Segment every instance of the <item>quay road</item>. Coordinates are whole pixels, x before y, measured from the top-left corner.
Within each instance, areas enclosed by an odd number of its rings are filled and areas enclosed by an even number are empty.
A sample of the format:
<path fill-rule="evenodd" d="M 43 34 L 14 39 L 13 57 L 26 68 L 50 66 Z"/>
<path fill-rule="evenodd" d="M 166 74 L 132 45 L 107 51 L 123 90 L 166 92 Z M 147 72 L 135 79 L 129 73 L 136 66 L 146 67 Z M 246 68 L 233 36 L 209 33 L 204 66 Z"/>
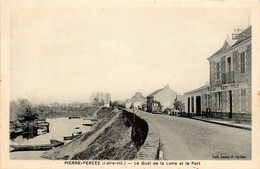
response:
<path fill-rule="evenodd" d="M 160 135 L 160 140 L 162 144 L 162 150 L 164 155 L 163 159 L 166 160 L 233 160 L 247 160 L 251 159 L 251 131 L 230 127 L 209 123 L 187 118 L 166 115 L 154 114 L 138 111 L 140 113 L 151 121 L 158 128 Z"/>

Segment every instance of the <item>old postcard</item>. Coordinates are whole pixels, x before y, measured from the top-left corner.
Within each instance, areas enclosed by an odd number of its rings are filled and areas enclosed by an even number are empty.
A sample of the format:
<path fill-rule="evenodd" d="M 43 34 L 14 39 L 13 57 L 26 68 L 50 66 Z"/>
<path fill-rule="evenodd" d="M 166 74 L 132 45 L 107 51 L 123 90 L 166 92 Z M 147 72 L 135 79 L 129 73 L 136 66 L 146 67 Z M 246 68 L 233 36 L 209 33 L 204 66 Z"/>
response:
<path fill-rule="evenodd" d="M 154 168 L 159 167 L 176 168 L 239 168 L 258 169 L 260 165 L 259 156 L 259 115 L 260 99 L 259 59 L 260 7 L 258 2 L 239 2 L 233 3 L 221 2 L 193 2 L 187 3 L 151 1 L 144 2 L 45 1 L 1 1 L 1 168 L 70 168 L 107 167 Z"/>

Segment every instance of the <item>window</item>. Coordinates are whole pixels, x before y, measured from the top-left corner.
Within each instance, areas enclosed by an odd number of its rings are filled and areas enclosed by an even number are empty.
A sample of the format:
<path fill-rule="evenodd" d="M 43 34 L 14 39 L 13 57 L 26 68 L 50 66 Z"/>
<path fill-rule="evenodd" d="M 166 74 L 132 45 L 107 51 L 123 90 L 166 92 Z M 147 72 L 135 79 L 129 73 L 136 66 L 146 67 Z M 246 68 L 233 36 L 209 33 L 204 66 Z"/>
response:
<path fill-rule="evenodd" d="M 220 110 L 221 108 L 221 98 L 222 100 L 221 96 L 221 92 L 217 92 L 216 94 L 215 92 L 216 106 L 217 110 Z"/>
<path fill-rule="evenodd" d="M 246 89 L 242 89 L 241 92 L 241 97 L 240 101 L 241 107 L 241 112 L 246 112 L 247 110 L 247 104 L 246 106 L 247 102 L 246 93 Z"/>
<path fill-rule="evenodd" d="M 243 53 L 240 53 L 240 57 L 241 69 L 241 73 L 245 73 L 245 52 L 241 52 Z"/>
<path fill-rule="evenodd" d="M 242 90 L 241 91 L 241 96 L 246 96 L 246 90 L 244 89 Z"/>
<path fill-rule="evenodd" d="M 228 65 L 227 70 L 229 72 L 231 72 L 231 57 L 227 58 L 227 64 L 228 62 L 227 67 Z"/>
<path fill-rule="evenodd" d="M 221 64 L 217 63 L 217 79 L 220 79 L 220 65 Z"/>
<path fill-rule="evenodd" d="M 221 98 L 222 95 L 221 94 L 223 93 L 219 92 L 218 94 L 219 98 L 218 99 L 219 103 L 218 107 L 220 111 L 221 105 L 221 100 L 222 96 Z"/>

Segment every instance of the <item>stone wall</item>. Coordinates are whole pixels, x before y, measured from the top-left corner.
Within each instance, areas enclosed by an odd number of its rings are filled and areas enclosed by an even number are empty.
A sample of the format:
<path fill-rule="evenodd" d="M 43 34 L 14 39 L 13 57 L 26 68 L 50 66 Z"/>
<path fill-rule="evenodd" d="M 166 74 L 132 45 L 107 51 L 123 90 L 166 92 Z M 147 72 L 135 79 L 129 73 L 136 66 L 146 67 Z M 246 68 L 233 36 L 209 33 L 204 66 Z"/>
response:
<path fill-rule="evenodd" d="M 251 122 L 252 120 L 251 114 L 247 113 L 233 113 L 232 116 L 232 120 L 238 122 Z"/>
<path fill-rule="evenodd" d="M 137 144 L 141 145 L 139 150 L 136 156 L 135 160 L 153 160 L 158 159 L 159 155 L 160 142 L 159 133 L 159 132 L 155 126 L 150 120 L 145 117 L 144 112 L 137 111 L 133 112 L 133 110 L 129 109 L 123 109 L 123 114 L 129 121 L 133 126 L 132 134 L 132 138 L 137 142 Z"/>
<path fill-rule="evenodd" d="M 210 115 L 209 116 L 213 118 L 220 119 L 224 119 L 228 120 L 229 118 L 229 113 L 227 112 L 210 112 Z"/>

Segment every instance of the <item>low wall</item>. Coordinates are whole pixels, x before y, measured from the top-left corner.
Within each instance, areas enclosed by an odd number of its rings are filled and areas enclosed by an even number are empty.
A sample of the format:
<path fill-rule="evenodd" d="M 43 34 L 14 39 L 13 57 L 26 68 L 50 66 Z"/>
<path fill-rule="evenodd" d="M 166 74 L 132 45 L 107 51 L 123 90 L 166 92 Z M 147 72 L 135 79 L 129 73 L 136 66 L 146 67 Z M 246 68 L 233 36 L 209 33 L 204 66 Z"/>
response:
<path fill-rule="evenodd" d="M 202 114 L 202 116 L 206 116 L 207 117 L 219 119 L 230 120 L 237 122 L 251 122 L 252 120 L 251 114 L 247 113 L 235 113 L 237 112 L 232 113 L 232 118 L 228 117 L 230 116 L 230 113 L 228 112 L 217 112 L 211 111 L 213 112 L 207 112 L 203 111 Z"/>
<path fill-rule="evenodd" d="M 157 129 L 153 123 L 147 118 L 145 117 L 144 112 L 138 111 L 137 109 L 134 113 L 134 111 L 130 109 L 124 109 L 123 111 L 123 115 L 128 124 L 125 125 L 132 125 L 132 133 L 131 135 L 133 140 L 139 148 L 139 150 L 136 156 L 135 160 L 154 160 L 159 158 L 159 150 L 160 144 L 159 133 Z"/>
<path fill-rule="evenodd" d="M 241 122 L 251 122 L 252 120 L 251 114 L 247 113 L 232 113 L 232 118 L 234 121 Z"/>
<path fill-rule="evenodd" d="M 210 112 L 209 115 L 210 113 L 209 117 L 220 119 L 230 120 L 238 122 L 251 122 L 251 114 L 245 113 L 232 113 L 232 118 L 228 117 L 230 116 L 230 113 L 228 112 Z"/>

